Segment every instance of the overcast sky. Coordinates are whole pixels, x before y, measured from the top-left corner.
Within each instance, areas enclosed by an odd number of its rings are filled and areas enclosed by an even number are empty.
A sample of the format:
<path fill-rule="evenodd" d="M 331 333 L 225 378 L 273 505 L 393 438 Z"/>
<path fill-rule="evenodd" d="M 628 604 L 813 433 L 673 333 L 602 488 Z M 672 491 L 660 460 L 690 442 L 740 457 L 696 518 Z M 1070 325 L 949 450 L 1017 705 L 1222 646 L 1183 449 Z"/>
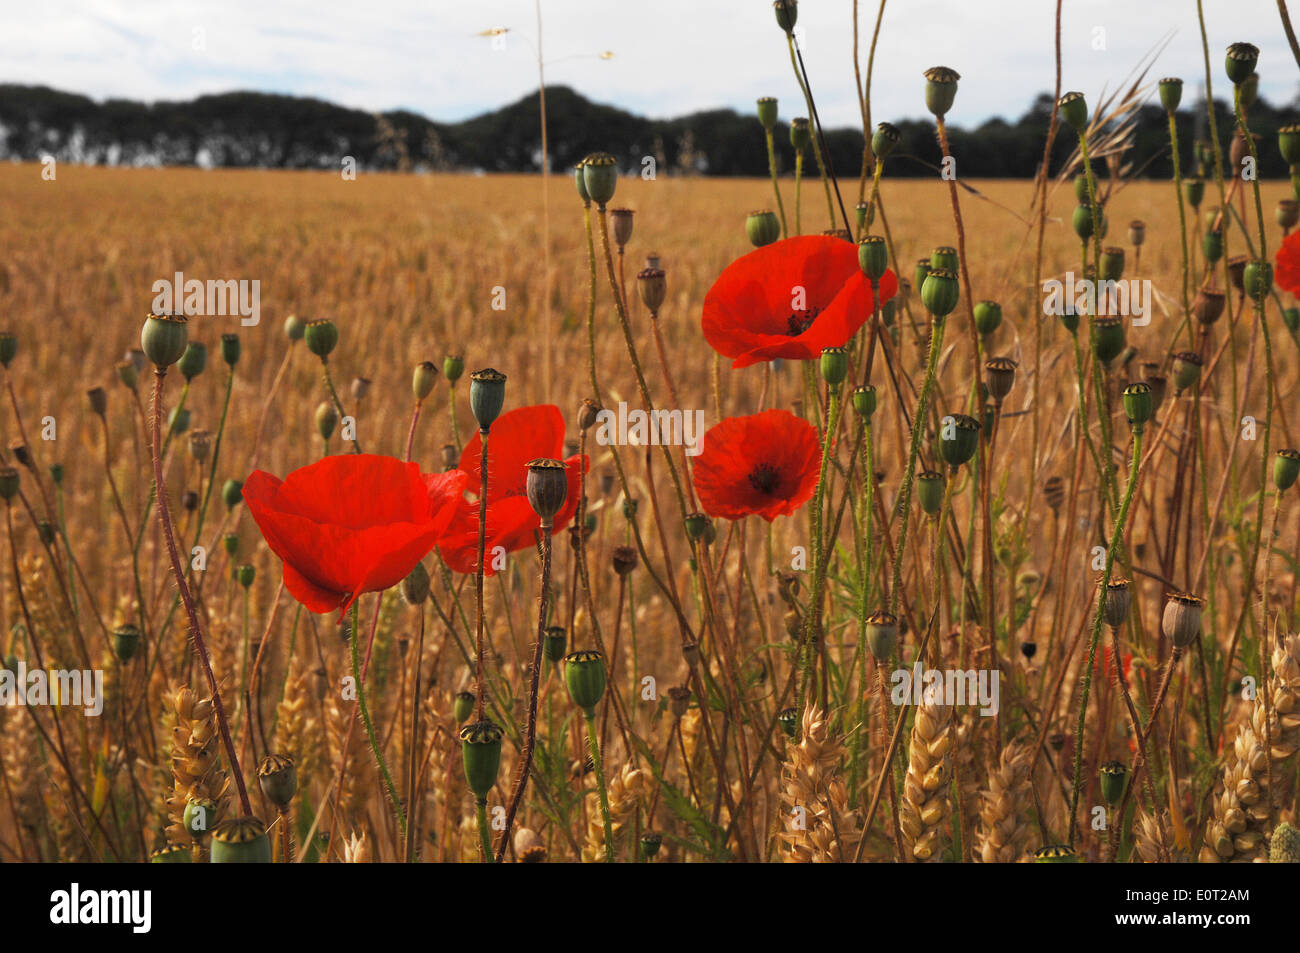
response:
<path fill-rule="evenodd" d="M 47 85 L 92 96 L 159 100 L 241 89 L 308 95 L 367 110 L 408 108 L 437 120 L 459 120 L 512 102 L 537 88 L 537 24 L 534 0 L 57 0 L 6 0 L 0 39 L 0 81 Z M 727 105 L 748 111 L 763 94 L 779 97 L 783 118 L 804 113 L 770 0 L 541 0 L 547 84 L 569 84 L 590 98 L 658 118 Z M 960 92 L 950 119 L 959 126 L 999 115 L 1014 119 L 1053 79 L 1053 0 L 887 0 L 872 89 L 875 120 L 923 115 L 922 70 L 945 64 L 961 72 Z M 1204 75 L 1195 5 L 1187 0 L 1066 0 L 1062 35 L 1064 89 L 1081 89 L 1092 103 L 1102 87 L 1116 88 L 1151 50 L 1169 40 L 1148 78 L 1179 74 L 1193 96 Z M 1260 46 L 1261 94 L 1283 104 L 1296 98 L 1300 78 L 1272 0 L 1205 0 L 1214 84 L 1224 94 L 1223 49 L 1241 39 Z M 806 59 L 821 117 L 828 127 L 858 123 L 852 71 L 852 0 L 803 0 L 798 9 Z M 876 0 L 860 3 L 863 66 L 878 7 Z M 478 34 L 494 27 L 510 30 L 495 42 Z"/>

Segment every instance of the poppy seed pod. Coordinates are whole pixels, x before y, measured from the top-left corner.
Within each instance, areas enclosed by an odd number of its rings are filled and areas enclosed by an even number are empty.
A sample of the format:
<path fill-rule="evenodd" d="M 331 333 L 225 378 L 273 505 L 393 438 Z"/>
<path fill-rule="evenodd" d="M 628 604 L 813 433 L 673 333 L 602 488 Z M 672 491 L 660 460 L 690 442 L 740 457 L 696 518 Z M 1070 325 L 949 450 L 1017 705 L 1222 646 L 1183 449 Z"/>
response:
<path fill-rule="evenodd" d="M 1018 366 L 1017 362 L 1007 357 L 995 357 L 985 362 L 986 376 L 986 382 L 989 394 L 995 402 L 1001 403 L 1014 386 L 1016 370 Z"/>
<path fill-rule="evenodd" d="M 579 162 L 574 167 L 574 176 L 576 188 L 581 199 L 585 206 L 590 206 L 590 197 L 586 188 L 583 170 L 583 163 Z"/>
<path fill-rule="evenodd" d="M 114 653 L 120 662 L 127 662 L 137 654 L 141 640 L 141 633 L 137 626 L 129 623 L 125 623 L 114 628 L 113 633 L 113 645 Z"/>
<path fill-rule="evenodd" d="M 976 303 L 974 310 L 974 318 L 977 330 L 981 336 L 987 336 L 995 331 L 1000 326 L 1003 316 L 1001 305 L 997 301 L 986 300 Z"/>
<path fill-rule="evenodd" d="M 1270 261 L 1259 259 L 1248 261 L 1245 267 L 1243 275 L 1243 284 L 1245 293 L 1252 300 L 1261 304 L 1272 290 L 1273 266 Z"/>
<path fill-rule="evenodd" d="M 11 332 L 0 332 L 0 363 L 7 369 L 17 353 L 18 345 L 17 339 Z"/>
<path fill-rule="evenodd" d="M 1205 258 L 1212 263 L 1216 262 L 1223 256 L 1223 238 L 1220 230 L 1209 230 L 1202 237 L 1202 250 Z"/>
<path fill-rule="evenodd" d="M 766 130 L 771 131 L 778 121 L 778 100 L 774 97 L 762 97 L 757 100 L 757 113 L 761 124 Z"/>
<path fill-rule="evenodd" d="M 224 482 L 222 489 L 222 498 L 226 505 L 231 508 L 239 504 L 242 500 L 243 482 L 232 478 Z"/>
<path fill-rule="evenodd" d="M 164 313 L 160 314 L 150 313 L 147 317 L 141 331 L 141 347 L 148 360 L 158 368 L 165 368 L 177 362 L 184 353 L 187 346 L 187 317 L 182 314 Z"/>
<path fill-rule="evenodd" d="M 549 526 L 554 517 L 563 507 L 567 499 L 568 489 L 567 468 L 562 461 L 549 458 L 540 458 L 527 462 L 526 493 L 530 505 L 541 520 L 544 527 Z"/>
<path fill-rule="evenodd" d="M 670 687 L 667 692 L 668 696 L 668 707 L 674 718 L 680 719 L 688 712 L 691 696 L 691 692 L 689 688 L 680 685 Z"/>
<path fill-rule="evenodd" d="M 138 384 L 138 372 L 132 363 L 128 361 L 121 361 L 114 366 L 119 379 L 128 389 L 135 390 Z"/>
<path fill-rule="evenodd" d="M 1194 352 L 1178 352 L 1172 358 L 1172 368 L 1175 387 L 1178 392 L 1184 391 L 1194 386 L 1199 379 L 1203 363 L 1202 358 Z"/>
<path fill-rule="evenodd" d="M 811 143 L 810 123 L 807 117 L 796 117 L 791 120 L 789 131 L 790 144 L 798 154 L 805 151 Z"/>
<path fill-rule="evenodd" d="M 1057 105 L 1064 120 L 1077 132 L 1082 132 L 1088 124 L 1088 111 L 1086 99 L 1083 93 L 1076 91 L 1071 91 L 1062 95 L 1058 100 Z"/>
<path fill-rule="evenodd" d="M 929 261 L 931 269 L 944 269 L 955 272 L 959 270 L 959 260 L 957 250 L 950 246 L 939 246 L 932 250 Z"/>
<path fill-rule="evenodd" d="M 1230 163 L 1234 170 L 1240 171 L 1246 158 L 1251 154 L 1250 146 L 1239 128 L 1235 132 L 1230 147 Z M 1257 152 L 1262 137 L 1257 134 L 1252 134 L 1252 142 Z"/>
<path fill-rule="evenodd" d="M 579 650 L 564 657 L 564 672 L 565 682 L 572 700 L 584 713 L 587 717 L 594 717 L 596 705 L 602 700 L 606 686 L 606 673 L 604 657 L 600 652 L 592 650 Z"/>
<path fill-rule="evenodd" d="M 924 513 L 931 516 L 937 515 L 941 508 L 945 482 L 943 474 L 937 471 L 926 470 L 916 476 L 916 489 L 918 503 Z"/>
<path fill-rule="evenodd" d="M 314 417 L 316 429 L 324 441 L 328 441 L 333 435 L 339 421 L 339 416 L 332 401 L 326 400 L 317 405 Z"/>
<path fill-rule="evenodd" d="M 283 327 L 284 332 L 286 336 L 291 342 L 303 339 L 305 335 L 306 324 L 299 318 L 295 315 L 289 315 L 285 320 Z"/>
<path fill-rule="evenodd" d="M 1072 216 L 1072 226 L 1077 235 L 1081 240 L 1086 241 L 1092 238 L 1094 233 L 1093 206 L 1086 201 L 1076 206 Z M 1098 214 L 1098 222 L 1100 226 L 1100 235 L 1104 237 L 1107 230 L 1105 215 L 1099 209 Z"/>
<path fill-rule="evenodd" d="M 1096 357 L 1104 365 L 1110 364 L 1125 348 L 1125 333 L 1122 319 L 1117 317 L 1099 317 L 1092 322 L 1093 338 L 1093 350 Z"/>
<path fill-rule="evenodd" d="M 1300 123 L 1289 123 L 1280 127 L 1278 131 L 1278 145 L 1280 153 L 1286 162 L 1290 165 L 1300 164 Z"/>
<path fill-rule="evenodd" d="M 462 376 L 464 368 L 464 360 L 462 356 L 458 355 L 451 355 L 444 358 L 443 369 L 443 374 L 452 385 Z"/>
<path fill-rule="evenodd" d="M 689 538 L 694 541 L 700 540 L 708 530 L 711 524 L 709 517 L 705 513 L 696 512 L 686 516 L 684 522 L 686 532 Z"/>
<path fill-rule="evenodd" d="M 899 627 L 897 617 L 886 610 L 877 610 L 868 615 L 864 621 L 864 634 L 873 656 L 880 662 L 892 658 L 898 644 L 899 636 Z"/>
<path fill-rule="evenodd" d="M 472 373 L 469 398 L 470 407 L 481 431 L 488 431 L 500 413 L 504 404 L 505 388 L 507 376 L 493 368 L 485 368 Z"/>
<path fill-rule="evenodd" d="M 798 12 L 797 0 L 774 0 L 773 7 L 778 26 L 788 34 L 792 32 L 797 21 Z"/>
<path fill-rule="evenodd" d="M 1086 174 L 1079 174 L 1072 180 L 1072 186 L 1076 202 L 1086 204 L 1088 201 L 1089 191 L 1088 182 Z"/>
<path fill-rule="evenodd" d="M 874 284 L 884 275 L 888 267 L 888 253 L 885 240 L 882 236 L 867 235 L 858 244 L 858 255 L 859 265 L 864 275 Z"/>
<path fill-rule="evenodd" d="M 103 388 L 97 386 L 87 390 L 86 392 L 89 405 L 93 413 L 102 417 L 105 415 L 107 407 L 107 395 Z"/>
<path fill-rule="evenodd" d="M 747 238 L 754 247 L 761 247 L 771 244 L 779 239 L 781 234 L 780 223 L 775 213 L 768 209 L 761 209 L 750 212 L 746 218 L 745 227 Z"/>
<path fill-rule="evenodd" d="M 1045 501 L 1054 512 L 1059 510 L 1065 499 L 1066 488 L 1063 478 L 1058 475 L 1053 475 L 1044 482 L 1043 489 Z"/>
<path fill-rule="evenodd" d="M 1162 633 L 1172 642 L 1176 649 L 1184 649 L 1199 637 L 1201 630 L 1201 618 L 1203 607 L 1203 600 L 1196 596 L 1185 593 L 1173 593 L 1165 604 L 1162 620 Z"/>
<path fill-rule="evenodd" d="M 934 116 L 941 118 L 949 112 L 954 102 L 960 75 L 955 71 L 945 66 L 938 66 L 926 70 L 923 75 L 926 81 L 925 90 L 925 100 L 927 108 Z"/>
<path fill-rule="evenodd" d="M 168 415 L 168 430 L 173 435 L 178 435 L 183 433 L 188 429 L 192 415 L 189 409 L 177 406 Z"/>
<path fill-rule="evenodd" d="M 1184 181 L 1183 186 L 1185 199 L 1194 209 L 1199 207 L 1203 199 L 1205 187 L 1205 183 L 1202 179 L 1196 178 L 1192 178 Z"/>
<path fill-rule="evenodd" d="M 1244 42 L 1237 42 L 1227 47 L 1225 62 L 1225 69 L 1229 79 L 1234 85 L 1241 85 L 1255 70 L 1259 55 L 1259 49 L 1252 44 Z"/>
<path fill-rule="evenodd" d="M 416 401 L 423 401 L 429 396 L 436 383 L 438 372 L 436 365 L 430 361 L 424 361 L 415 365 L 412 378 L 412 392 Z"/>
<path fill-rule="evenodd" d="M 309 350 L 325 362 L 338 343 L 339 335 L 337 328 L 330 319 L 317 319 L 307 323 L 304 333 L 304 338 Z"/>
<path fill-rule="evenodd" d="M 462 724 L 467 721 L 472 714 L 475 700 L 475 696 L 470 691 L 460 691 L 453 698 L 453 716 L 457 724 Z"/>
<path fill-rule="evenodd" d="M 797 710 L 791 706 L 778 712 L 777 720 L 782 730 L 786 736 L 792 739 L 796 737 L 799 725 L 799 718 Z"/>
<path fill-rule="evenodd" d="M 891 153 L 901 140 L 901 133 L 896 126 L 888 122 L 882 122 L 877 125 L 871 139 L 871 150 L 878 161 L 882 161 Z"/>
<path fill-rule="evenodd" d="M 405 602 L 411 606 L 417 606 L 421 604 L 428 598 L 430 591 L 430 575 L 422 562 L 417 562 L 410 572 L 403 579 L 400 585 L 400 591 Z"/>
<path fill-rule="evenodd" d="M 176 844 L 169 844 L 151 852 L 149 863 L 193 863 L 193 858 L 191 850 L 184 846 Z"/>
<path fill-rule="evenodd" d="M 1129 225 L 1128 238 L 1130 244 L 1136 247 L 1140 247 L 1144 243 L 1145 237 L 1145 222 L 1142 220 L 1132 220 Z"/>
<path fill-rule="evenodd" d="M 953 271 L 945 269 L 930 270 L 925 277 L 921 290 L 922 303 L 930 314 L 937 319 L 944 318 L 954 310 L 958 302 L 960 293 L 960 284 L 957 276 Z"/>
<path fill-rule="evenodd" d="M 1128 581 L 1123 579 L 1110 581 L 1107 585 L 1105 591 L 1105 603 L 1102 614 L 1104 622 L 1112 628 L 1119 628 L 1127 620 L 1131 606 L 1132 596 Z"/>
<path fill-rule="evenodd" d="M 1067 845 L 1054 844 L 1044 846 L 1034 851 L 1034 863 L 1078 863 L 1079 859 L 1075 850 Z"/>
<path fill-rule="evenodd" d="M 655 832 L 648 832 L 642 835 L 640 843 L 641 843 L 642 855 L 648 858 L 656 856 L 661 848 L 663 838 L 662 834 Z"/>
<path fill-rule="evenodd" d="M 613 155 L 605 152 L 592 153 L 584 159 L 581 165 L 584 185 L 588 196 L 599 208 L 604 208 L 615 192 L 618 174 L 617 161 Z"/>
<path fill-rule="evenodd" d="M 552 663 L 557 663 L 561 661 L 566 653 L 567 643 L 567 632 L 562 626 L 550 626 L 545 631 L 543 639 L 543 650 L 545 658 Z"/>
<path fill-rule="evenodd" d="M 49 466 L 49 472 L 52 480 L 56 486 L 62 486 L 64 475 L 64 468 L 62 463 L 55 462 Z"/>
<path fill-rule="evenodd" d="M 1175 112 L 1180 105 L 1183 85 L 1182 79 L 1173 77 L 1160 79 L 1158 86 L 1159 96 L 1162 107 L 1169 113 Z"/>
<path fill-rule="evenodd" d="M 1125 251 L 1122 247 L 1114 246 L 1106 246 L 1102 250 L 1099 273 L 1102 281 L 1118 281 L 1123 275 L 1125 263 Z"/>
<path fill-rule="evenodd" d="M 206 347 L 202 342 L 192 341 L 188 345 L 177 363 L 177 368 L 185 379 L 189 381 L 201 374 L 206 367 L 207 353 Z"/>
<path fill-rule="evenodd" d="M 212 444 L 212 433 L 207 430 L 197 430 L 190 433 L 189 446 L 191 456 L 198 462 L 205 462 L 209 456 Z"/>
<path fill-rule="evenodd" d="M 919 288 L 923 286 L 925 279 L 932 268 L 930 261 L 930 257 L 926 256 L 918 259 L 914 267 L 914 273 L 913 277 L 915 285 Z"/>
<path fill-rule="evenodd" d="M 1102 764 L 1099 769 L 1099 779 L 1101 791 L 1104 800 L 1112 807 L 1118 806 L 1123 796 L 1127 780 L 1127 768 L 1122 762 L 1112 760 Z"/>
<path fill-rule="evenodd" d="M 951 468 L 956 468 L 968 462 L 974 455 L 978 448 L 981 425 L 979 421 L 972 417 L 964 414 L 951 415 L 951 423 L 947 417 L 941 422 L 939 444 L 940 456 Z"/>
<path fill-rule="evenodd" d="M 350 393 L 354 400 L 358 402 L 362 401 L 368 393 L 372 384 L 370 379 L 363 377 L 354 377 L 350 385 Z"/>
<path fill-rule="evenodd" d="M 295 763 L 291 757 L 280 754 L 268 754 L 259 764 L 257 772 L 259 784 L 264 795 L 282 811 L 287 809 L 296 793 L 298 784 Z"/>
<path fill-rule="evenodd" d="M 236 568 L 235 573 L 236 580 L 242 588 L 246 589 L 250 588 L 254 581 L 255 575 L 255 568 L 251 565 L 245 564 Z"/>
<path fill-rule="evenodd" d="M 1282 449 L 1277 451 L 1273 463 L 1272 477 L 1276 488 L 1280 491 L 1285 491 L 1295 484 L 1300 475 L 1300 452 L 1295 449 Z"/>
<path fill-rule="evenodd" d="M 1123 392 L 1122 399 L 1126 415 L 1129 423 L 1135 433 L 1141 433 L 1145 425 L 1154 415 L 1155 403 L 1150 385 L 1144 381 L 1139 381 L 1129 385 Z"/>
<path fill-rule="evenodd" d="M 1191 307 L 1197 322 L 1204 326 L 1212 325 L 1221 317 L 1225 309 L 1226 297 L 1222 291 L 1208 287 L 1199 289 Z"/>
<path fill-rule="evenodd" d="M 856 387 L 853 392 L 851 398 L 854 409 L 865 421 L 869 422 L 877 406 L 877 391 L 873 384 L 864 384 Z"/>
<path fill-rule="evenodd" d="M 500 766 L 503 732 L 492 720 L 485 720 L 469 724 L 462 728 L 459 734 L 462 744 L 462 759 L 467 785 L 479 801 L 486 799 L 496 781 Z"/>
<path fill-rule="evenodd" d="M 819 363 L 821 376 L 825 382 L 833 387 L 842 383 L 847 376 L 848 366 L 848 355 L 846 349 L 842 347 L 829 347 L 822 350 Z"/>
<path fill-rule="evenodd" d="M 223 535 L 222 541 L 223 549 L 228 555 L 233 557 L 238 552 L 239 544 L 239 536 L 235 533 L 228 533 Z"/>
<path fill-rule="evenodd" d="M 612 566 L 616 574 L 620 576 L 627 576 L 638 566 L 638 554 L 635 546 L 621 545 L 614 548 L 611 557 Z"/>
<path fill-rule="evenodd" d="M 870 204 L 866 202 L 859 202 L 855 208 L 855 215 L 856 225 L 859 232 L 863 232 L 868 225 L 867 217 L 870 209 Z"/>
<path fill-rule="evenodd" d="M 626 208 L 609 209 L 609 215 L 612 221 L 615 243 L 621 249 L 629 242 L 633 232 L 634 216 L 634 211 Z"/>
<path fill-rule="evenodd" d="M 232 368 L 237 364 L 241 354 L 241 341 L 237 334 L 231 333 L 224 333 L 221 338 L 221 352 L 223 360 L 228 366 Z"/>
<path fill-rule="evenodd" d="M 656 315 L 666 298 L 666 281 L 664 269 L 658 268 L 651 268 L 647 267 L 637 274 L 637 289 L 643 304 L 652 315 Z"/>
<path fill-rule="evenodd" d="M 222 822 L 213 832 L 210 859 L 211 863 L 271 863 L 271 845 L 261 821 L 252 815 Z"/>
<path fill-rule="evenodd" d="M 1021 641 L 1020 648 L 1021 653 L 1027 661 L 1032 660 L 1036 654 L 1037 650 L 1037 646 L 1036 642 L 1030 641 Z"/>
<path fill-rule="evenodd" d="M 1300 203 L 1293 199 L 1280 199 L 1275 209 L 1275 219 L 1277 223 L 1284 231 L 1288 231 L 1300 223 Z"/>

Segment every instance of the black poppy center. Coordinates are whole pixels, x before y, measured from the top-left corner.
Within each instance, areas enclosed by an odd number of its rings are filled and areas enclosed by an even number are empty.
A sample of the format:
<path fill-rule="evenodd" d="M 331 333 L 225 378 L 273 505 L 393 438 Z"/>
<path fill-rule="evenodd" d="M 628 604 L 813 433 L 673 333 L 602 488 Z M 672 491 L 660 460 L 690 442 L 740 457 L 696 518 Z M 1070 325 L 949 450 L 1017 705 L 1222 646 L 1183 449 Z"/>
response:
<path fill-rule="evenodd" d="M 748 478 L 751 485 L 756 491 L 766 495 L 773 495 L 779 483 L 779 473 L 775 468 L 765 463 L 759 465 L 752 470 Z"/>
<path fill-rule="evenodd" d="M 795 313 L 790 316 L 788 320 L 788 332 L 789 336 L 796 337 L 804 333 L 812 326 L 819 312 L 815 309 L 812 310 Z"/>

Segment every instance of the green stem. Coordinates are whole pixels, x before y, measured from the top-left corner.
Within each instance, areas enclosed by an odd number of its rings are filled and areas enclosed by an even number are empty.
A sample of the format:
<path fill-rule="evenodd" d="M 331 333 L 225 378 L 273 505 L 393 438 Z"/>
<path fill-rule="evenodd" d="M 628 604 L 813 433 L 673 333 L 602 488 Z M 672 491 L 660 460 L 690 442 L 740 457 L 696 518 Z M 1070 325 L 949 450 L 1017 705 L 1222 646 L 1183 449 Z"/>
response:
<path fill-rule="evenodd" d="M 406 818 L 395 786 L 377 740 L 365 697 L 363 682 L 359 666 L 358 646 L 360 633 L 358 611 L 358 601 L 354 600 L 351 611 L 352 615 L 351 635 L 349 639 L 351 650 L 351 666 L 357 694 L 357 701 L 372 753 L 380 769 L 388 795 L 398 820 L 402 838 L 406 836 Z"/>
<path fill-rule="evenodd" d="M 597 739 L 594 713 L 593 709 L 584 713 L 588 747 L 596 775 L 600 807 L 603 821 L 606 861 L 613 864 L 615 858 L 612 826 L 607 789 L 600 747 Z"/>
<path fill-rule="evenodd" d="M 778 211 L 780 217 L 783 237 L 789 237 L 785 216 L 784 208 L 779 186 L 773 135 L 771 128 L 765 130 L 765 134 L 770 176 L 772 180 Z"/>

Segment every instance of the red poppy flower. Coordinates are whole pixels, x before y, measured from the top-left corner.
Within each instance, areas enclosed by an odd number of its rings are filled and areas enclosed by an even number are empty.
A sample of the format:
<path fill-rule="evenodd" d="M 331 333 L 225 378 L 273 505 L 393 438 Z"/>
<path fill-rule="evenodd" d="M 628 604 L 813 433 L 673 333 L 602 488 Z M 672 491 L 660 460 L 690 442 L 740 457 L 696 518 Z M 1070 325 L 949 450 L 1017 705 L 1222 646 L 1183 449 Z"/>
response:
<path fill-rule="evenodd" d="M 755 415 L 726 418 L 705 433 L 702 449 L 693 470 L 696 491 L 704 511 L 714 517 L 738 519 L 748 515 L 758 515 L 770 522 L 778 516 L 792 514 L 812 497 L 819 475 L 821 452 L 816 428 L 786 410 L 772 409 Z"/>
<path fill-rule="evenodd" d="M 1300 295 L 1300 231 L 1295 231 L 1286 237 L 1275 256 L 1275 267 L 1274 280 L 1278 286 L 1294 294 Z"/>
<path fill-rule="evenodd" d="M 725 269 L 705 297 L 702 320 L 704 337 L 717 353 L 733 359 L 733 367 L 740 368 L 775 358 L 806 360 L 817 358 L 825 347 L 843 346 L 872 313 L 871 285 L 860 270 L 855 244 L 832 236 L 802 236 L 775 242 L 742 256 Z M 890 270 L 880 279 L 880 302 L 886 301 L 897 292 L 897 278 Z"/>
<path fill-rule="evenodd" d="M 560 409 L 553 405 L 538 405 L 506 411 L 492 425 L 488 448 L 487 521 L 484 574 L 494 575 L 493 551 L 500 546 L 508 553 L 532 545 L 541 522 L 526 498 L 527 462 L 539 458 L 562 458 L 566 427 Z M 452 526 L 439 549 L 448 566 L 456 572 L 473 573 L 477 568 L 479 502 L 464 501 Z M 563 529 L 575 515 L 580 489 L 580 478 L 587 465 L 586 457 L 574 456 L 567 459 L 568 492 L 565 505 L 554 517 L 554 532 Z M 480 456 L 482 442 L 477 432 L 462 451 L 458 472 L 465 474 L 467 492 L 477 493 L 481 484 Z"/>
<path fill-rule="evenodd" d="M 434 475 L 421 474 L 417 464 L 375 454 L 337 454 L 291 472 L 283 481 L 261 470 L 254 471 L 243 486 L 243 499 L 272 551 L 282 559 L 284 585 L 308 610 L 322 614 L 338 607 L 344 613 L 362 592 L 381 591 L 399 583 L 435 545 L 458 512 L 466 476 L 458 471 Z"/>

